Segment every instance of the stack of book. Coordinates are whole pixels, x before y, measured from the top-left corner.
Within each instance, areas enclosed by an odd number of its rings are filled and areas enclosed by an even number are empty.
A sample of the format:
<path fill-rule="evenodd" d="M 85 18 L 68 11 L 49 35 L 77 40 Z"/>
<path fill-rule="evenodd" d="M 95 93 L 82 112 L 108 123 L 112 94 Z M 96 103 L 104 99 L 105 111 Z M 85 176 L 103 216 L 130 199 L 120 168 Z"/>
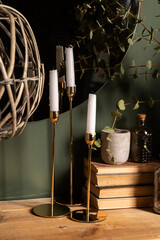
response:
<path fill-rule="evenodd" d="M 153 161 L 149 163 L 139 163 L 127 162 L 121 165 L 111 165 L 103 163 L 100 159 L 96 159 L 91 162 L 91 204 L 99 209 L 113 209 L 120 208 L 143 207 L 149 207 L 153 205 L 154 171 L 160 166 L 160 162 L 156 161 Z M 88 169 L 88 159 L 84 159 L 84 174 L 86 179 L 88 174 L 87 167 Z M 86 192 L 87 180 L 86 185 L 83 189 L 83 195 L 86 200 Z"/>

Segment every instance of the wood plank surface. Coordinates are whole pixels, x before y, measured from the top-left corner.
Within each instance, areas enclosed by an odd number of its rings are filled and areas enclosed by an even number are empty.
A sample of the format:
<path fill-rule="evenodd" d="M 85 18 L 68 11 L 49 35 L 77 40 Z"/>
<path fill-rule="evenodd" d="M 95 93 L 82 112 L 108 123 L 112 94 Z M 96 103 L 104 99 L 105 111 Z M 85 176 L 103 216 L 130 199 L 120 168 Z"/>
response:
<path fill-rule="evenodd" d="M 49 202 L 49 199 L 33 199 L 35 200 L 12 201 L 4 202 L 0 202 L 0 240 L 48 240 L 52 239 L 57 240 L 61 239 L 65 240 L 81 240 L 79 239 L 88 240 L 92 239 L 97 240 L 97 239 L 108 240 L 131 240 L 135 239 L 142 240 L 156 240 L 160 239 L 160 215 L 156 214 L 150 208 L 136 209 L 138 208 L 128 209 L 107 210 L 103 211 L 107 214 L 107 218 L 105 221 L 97 223 L 79 223 L 71 220 L 66 217 L 60 218 L 54 218 L 54 219 L 38 217 L 32 214 L 32 207 L 36 206 L 40 204 Z"/>

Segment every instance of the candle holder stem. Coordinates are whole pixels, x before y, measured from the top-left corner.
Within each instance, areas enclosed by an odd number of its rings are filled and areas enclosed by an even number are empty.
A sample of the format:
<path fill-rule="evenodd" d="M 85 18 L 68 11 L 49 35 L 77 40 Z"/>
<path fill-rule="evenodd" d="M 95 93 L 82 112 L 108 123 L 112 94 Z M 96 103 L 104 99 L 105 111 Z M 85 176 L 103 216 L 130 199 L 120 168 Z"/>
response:
<path fill-rule="evenodd" d="M 70 109 L 70 203 L 72 206 L 73 202 L 73 141 L 72 126 L 72 107 L 73 97 L 69 97 Z"/>
<path fill-rule="evenodd" d="M 81 222 L 87 223 L 94 222 L 92 223 L 102 221 L 106 219 L 106 215 L 102 212 L 97 210 L 98 209 L 90 209 L 90 191 L 91 173 L 91 166 L 92 152 L 92 148 L 95 138 L 96 134 L 92 134 L 86 133 L 86 141 L 88 145 L 88 173 L 87 192 L 86 196 L 87 198 L 86 203 L 87 201 L 87 205 L 86 209 L 82 209 L 76 210 L 70 213 L 69 218 L 75 221 L 80 222 Z"/>
<path fill-rule="evenodd" d="M 63 206 L 54 202 L 54 172 L 55 166 L 54 168 L 55 162 L 55 134 L 56 122 L 58 121 L 59 113 L 59 112 L 54 111 L 56 112 L 50 112 L 50 116 L 52 123 L 52 168 L 51 185 L 51 203 L 49 204 L 44 204 L 37 206 L 33 208 L 33 213 L 36 215 L 43 217 L 61 217 L 68 214 L 69 212 L 69 208 L 65 206 Z"/>
<path fill-rule="evenodd" d="M 91 175 L 91 165 L 92 151 L 92 145 L 88 145 L 88 175 L 87 190 L 87 221 L 89 221 L 90 204 L 90 189 Z"/>
<path fill-rule="evenodd" d="M 76 92 L 76 86 L 72 87 L 67 87 L 67 95 L 69 99 L 69 103 L 70 117 L 70 174 L 69 178 L 70 183 L 70 187 L 69 194 L 60 198 L 56 198 L 56 202 L 62 205 L 72 206 L 79 205 L 75 200 L 73 196 L 74 195 L 73 192 L 73 141 L 72 124 L 72 114 L 73 102 L 73 98 Z"/>
<path fill-rule="evenodd" d="M 52 123 L 52 128 L 53 132 L 52 137 L 52 176 L 51 180 L 52 178 L 51 183 L 51 203 L 53 206 L 54 200 L 54 169 L 55 155 L 55 132 L 56 122 Z"/>

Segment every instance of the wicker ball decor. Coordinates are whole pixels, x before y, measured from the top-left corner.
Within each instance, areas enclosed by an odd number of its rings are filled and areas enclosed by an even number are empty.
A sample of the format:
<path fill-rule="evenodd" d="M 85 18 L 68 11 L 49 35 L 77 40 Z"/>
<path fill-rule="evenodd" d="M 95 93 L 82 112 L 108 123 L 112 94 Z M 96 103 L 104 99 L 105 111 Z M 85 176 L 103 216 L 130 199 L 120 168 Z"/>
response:
<path fill-rule="evenodd" d="M 13 8 L 2 4 L 0 4 L 0 139 L 9 139 L 21 133 L 25 127 L 30 116 L 31 116 L 38 106 L 42 96 L 44 85 L 44 69 L 43 64 L 41 64 L 38 48 L 35 37 L 31 28 L 28 22 L 22 14 Z"/>

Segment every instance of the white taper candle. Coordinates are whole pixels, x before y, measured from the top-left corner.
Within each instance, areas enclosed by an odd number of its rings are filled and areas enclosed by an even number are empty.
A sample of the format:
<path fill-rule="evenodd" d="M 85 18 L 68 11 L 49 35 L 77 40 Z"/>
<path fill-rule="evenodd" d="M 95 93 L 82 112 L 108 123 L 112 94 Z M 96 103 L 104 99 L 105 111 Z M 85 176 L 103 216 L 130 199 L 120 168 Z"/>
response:
<path fill-rule="evenodd" d="M 94 94 L 89 94 L 88 104 L 87 117 L 86 132 L 87 133 L 89 133 L 94 134 L 96 130 L 95 127 L 96 129 L 96 95 Z"/>
<path fill-rule="evenodd" d="M 58 75 L 57 70 L 52 70 L 50 71 L 49 72 L 49 80 L 50 78 L 49 85 L 49 91 L 50 107 L 50 111 L 59 111 L 59 100 L 58 85 Z"/>
<path fill-rule="evenodd" d="M 74 63 L 74 59 L 73 48 L 69 47 L 70 48 L 65 48 L 66 60 L 66 73 L 67 87 L 74 87 L 75 85 L 75 78 Z"/>

